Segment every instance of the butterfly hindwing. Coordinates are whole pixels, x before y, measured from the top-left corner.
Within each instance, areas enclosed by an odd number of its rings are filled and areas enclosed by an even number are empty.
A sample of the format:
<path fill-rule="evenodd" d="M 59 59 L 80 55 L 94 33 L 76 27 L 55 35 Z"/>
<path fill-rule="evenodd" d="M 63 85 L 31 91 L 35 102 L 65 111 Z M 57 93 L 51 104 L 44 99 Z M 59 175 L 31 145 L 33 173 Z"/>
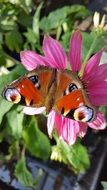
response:
<path fill-rule="evenodd" d="M 71 72 L 65 71 L 63 72 L 59 72 L 58 75 L 59 81 L 56 92 L 56 96 L 55 100 L 54 109 L 57 113 L 62 114 L 62 115 L 71 119 L 73 119 L 81 121 L 91 121 L 94 119 L 95 111 L 91 104 L 90 103 L 84 89 L 83 85 L 81 81 L 76 74 L 75 74 Z M 62 86 L 62 88 L 59 87 Z"/>

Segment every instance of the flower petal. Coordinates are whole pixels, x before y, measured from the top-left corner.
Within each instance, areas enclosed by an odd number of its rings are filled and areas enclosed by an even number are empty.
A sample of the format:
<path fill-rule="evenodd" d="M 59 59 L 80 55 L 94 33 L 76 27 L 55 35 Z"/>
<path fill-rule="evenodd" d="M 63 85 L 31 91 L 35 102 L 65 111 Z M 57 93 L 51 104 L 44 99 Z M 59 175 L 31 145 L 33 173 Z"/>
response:
<path fill-rule="evenodd" d="M 87 127 L 87 123 L 85 123 L 79 122 L 79 131 L 78 135 L 80 138 L 84 137 L 87 131 L 88 125 Z"/>
<path fill-rule="evenodd" d="M 64 69 L 66 68 L 67 58 L 63 48 L 61 46 L 59 42 L 48 36 L 45 36 L 43 43 L 43 50 L 45 55 L 50 61 L 51 67 L 59 69 Z"/>
<path fill-rule="evenodd" d="M 107 105 L 107 81 L 102 81 L 104 82 L 100 82 L 97 84 L 98 83 L 94 84 L 92 82 L 92 86 L 87 87 L 87 91 L 90 93 L 88 95 L 91 102 L 94 106 L 96 106 Z"/>
<path fill-rule="evenodd" d="M 82 36 L 80 32 L 81 31 L 77 31 L 75 32 L 74 32 L 72 36 L 70 41 L 70 45 L 69 58 L 72 71 L 76 72 L 80 70 L 81 66 L 81 57 L 82 43 Z"/>
<path fill-rule="evenodd" d="M 27 107 L 25 106 L 23 110 L 23 113 L 29 115 L 34 115 L 42 113 L 44 111 L 45 111 L 46 108 L 44 107 L 37 108 Z"/>
<path fill-rule="evenodd" d="M 55 120 L 54 127 L 55 127 L 58 134 L 60 138 L 64 140 L 65 141 L 70 145 L 74 144 L 77 138 L 77 136 L 79 132 L 79 126 L 78 122 L 75 121 L 67 118 L 65 118 L 60 115 L 56 113 L 54 118 Z"/>
<path fill-rule="evenodd" d="M 94 84 L 98 84 L 103 81 L 106 80 L 107 80 L 107 63 L 100 65 L 96 68 L 96 72 L 92 72 L 87 81 L 86 80 L 85 78 L 85 83 L 86 83 L 88 87 L 93 85 L 94 87 Z"/>
<path fill-rule="evenodd" d="M 48 128 L 48 133 L 51 138 L 52 134 L 53 128 L 55 128 L 58 134 L 58 136 L 70 145 L 74 144 L 78 136 L 81 137 L 82 137 L 86 134 L 87 128 L 87 124 L 85 123 L 80 122 L 72 120 L 73 119 L 70 119 L 63 117 L 55 112 L 53 111 L 52 110 L 49 114 L 48 119 L 48 124 L 47 122 Z"/>
<path fill-rule="evenodd" d="M 100 65 L 99 66 L 96 71 L 97 72 L 92 72 L 94 73 L 93 79 L 93 83 L 95 81 L 98 81 L 98 79 L 101 80 L 106 80 L 107 78 L 107 63 Z M 97 73 L 97 76 L 96 74 Z"/>
<path fill-rule="evenodd" d="M 95 121 L 91 122 L 88 123 L 89 127 L 90 127 L 97 130 L 101 130 L 105 129 L 107 125 L 104 114 L 102 112 L 98 112 L 97 115 L 97 117 Z"/>
<path fill-rule="evenodd" d="M 21 51 L 20 55 L 21 61 L 25 68 L 30 71 L 34 69 L 38 66 L 41 65 L 48 66 L 49 64 L 48 65 L 48 60 L 44 57 L 40 55 L 39 56 L 36 52 L 28 50 L 26 51 Z"/>
<path fill-rule="evenodd" d="M 100 51 L 91 57 L 88 62 L 85 66 L 83 75 L 82 79 L 85 81 L 89 80 L 87 81 L 89 81 L 92 76 L 93 72 L 96 73 L 96 69 L 97 69 L 100 62 L 100 61 L 102 54 L 103 51 L 101 49 Z"/>
<path fill-rule="evenodd" d="M 66 118 L 62 117 L 62 123 L 59 119 L 59 125 L 58 127 L 57 122 L 56 124 L 56 128 L 58 133 L 60 137 L 70 145 L 74 144 L 77 138 L 77 134 L 79 133 L 79 127 L 78 122 L 76 122 L 73 120 Z M 60 129 L 59 131 L 59 127 L 60 126 Z"/>
<path fill-rule="evenodd" d="M 55 118 L 56 112 L 52 110 L 49 114 L 48 116 L 47 125 L 48 133 L 51 138 L 52 136 L 52 134 L 55 122 Z"/>

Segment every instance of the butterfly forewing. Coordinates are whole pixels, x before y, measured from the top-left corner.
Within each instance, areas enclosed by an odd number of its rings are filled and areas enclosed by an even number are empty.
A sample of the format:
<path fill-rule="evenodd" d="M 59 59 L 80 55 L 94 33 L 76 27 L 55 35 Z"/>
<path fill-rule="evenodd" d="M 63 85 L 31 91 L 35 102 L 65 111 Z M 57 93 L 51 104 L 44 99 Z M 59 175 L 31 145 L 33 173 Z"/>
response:
<path fill-rule="evenodd" d="M 34 70 L 14 81 L 9 85 L 5 88 L 2 94 L 5 99 L 14 103 L 19 103 L 26 106 L 37 107 L 45 106 L 45 102 L 47 98 L 49 87 L 49 82 L 51 82 L 53 73 L 53 70 L 45 67 L 40 67 Z"/>
<path fill-rule="evenodd" d="M 73 119 L 84 122 L 91 121 L 93 120 L 95 115 L 95 111 L 91 104 L 90 103 L 86 94 L 83 86 L 81 81 L 76 74 L 66 71 L 61 72 L 59 71 L 57 75 L 58 75 L 57 78 L 59 79 L 57 85 L 56 95 L 55 100 L 54 109 L 57 113 L 62 114 L 62 115 L 71 119 Z M 82 109 L 79 109 L 80 108 Z"/>

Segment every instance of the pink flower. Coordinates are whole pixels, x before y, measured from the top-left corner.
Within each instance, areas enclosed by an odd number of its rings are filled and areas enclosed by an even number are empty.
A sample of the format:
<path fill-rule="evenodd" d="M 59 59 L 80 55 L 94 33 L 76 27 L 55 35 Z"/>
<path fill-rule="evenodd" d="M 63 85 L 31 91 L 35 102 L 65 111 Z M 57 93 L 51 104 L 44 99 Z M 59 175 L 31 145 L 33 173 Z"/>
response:
<path fill-rule="evenodd" d="M 72 72 L 78 72 L 79 74 L 82 64 L 81 56 L 82 52 L 82 37 L 80 31 L 75 31 L 77 32 L 74 32 L 70 41 L 70 46 L 68 58 L 64 51 L 59 42 L 48 36 L 45 37 L 43 42 L 43 46 L 44 56 L 39 55 L 36 53 L 32 51 L 25 51 L 21 52 L 21 60 L 26 69 L 29 70 L 35 69 L 38 65 L 43 65 L 48 66 L 59 69 L 65 69 L 67 65 L 67 61 L 69 61 L 71 68 Z M 89 99 L 93 106 L 98 107 L 102 105 L 107 105 L 107 63 L 105 64 L 100 65 L 100 59 L 102 54 L 102 50 L 101 50 L 89 59 L 89 60 L 85 66 L 82 77 L 82 81 L 85 83 L 87 90 Z M 88 126 L 96 130 L 103 129 L 106 127 L 106 123 L 104 115 L 99 111 L 97 111 L 97 115 L 95 120 L 92 122 L 83 123 L 81 122 L 75 121 L 71 119 L 65 118 L 63 116 L 59 115 L 52 110 L 49 114 L 47 123 L 48 131 L 49 136 L 52 136 L 52 132 L 54 128 L 55 128 L 60 138 L 61 138 L 69 144 L 71 145 L 71 144 L 75 143 L 77 137 L 82 137 L 86 134 L 87 128 Z M 26 109 L 25 107 L 24 112 L 31 115 L 39 113 L 44 110 L 44 106 L 42 110 L 42 108 L 34 108 L 32 112 L 32 108 L 27 108 L 27 112 Z"/>

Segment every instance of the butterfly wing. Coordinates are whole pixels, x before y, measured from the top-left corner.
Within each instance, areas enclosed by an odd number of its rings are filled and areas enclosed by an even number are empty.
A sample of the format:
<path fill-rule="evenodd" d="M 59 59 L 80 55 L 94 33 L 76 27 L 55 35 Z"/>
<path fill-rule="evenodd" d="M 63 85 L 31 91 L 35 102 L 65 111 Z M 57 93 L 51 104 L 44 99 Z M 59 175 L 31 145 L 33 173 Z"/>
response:
<path fill-rule="evenodd" d="M 94 119 L 95 115 L 95 110 L 89 101 L 89 100 L 85 92 L 85 90 L 81 81 L 76 74 L 73 73 L 69 71 L 62 71 L 64 72 L 59 71 L 57 75 L 58 83 L 57 82 L 56 96 L 55 100 L 54 109 L 57 113 L 62 114 L 62 115 L 71 119 L 73 119 L 84 122 L 92 121 Z"/>
<path fill-rule="evenodd" d="M 44 106 L 46 98 L 48 93 L 49 87 L 51 84 L 54 77 L 54 69 L 52 69 L 45 67 L 39 67 L 25 75 L 26 76 L 21 77 L 15 81 L 14 81 L 4 89 L 3 93 L 3 97 L 9 101 L 10 101 L 14 103 L 19 103 L 26 106 L 37 107 L 39 107 Z"/>
<path fill-rule="evenodd" d="M 41 67 L 37 68 L 29 73 L 13 82 L 4 89 L 2 96 L 6 98 L 5 99 L 14 103 L 19 103 L 26 106 L 35 107 L 40 107 L 45 106 L 48 113 L 52 108 L 58 113 L 61 114 L 66 117 L 80 121 L 84 122 L 91 121 L 94 119 L 95 115 L 95 110 L 89 101 L 89 100 L 86 94 L 81 81 L 78 77 L 77 75 L 70 71 L 62 70 L 56 71 L 56 69 L 46 68 L 48 67 Z"/>

